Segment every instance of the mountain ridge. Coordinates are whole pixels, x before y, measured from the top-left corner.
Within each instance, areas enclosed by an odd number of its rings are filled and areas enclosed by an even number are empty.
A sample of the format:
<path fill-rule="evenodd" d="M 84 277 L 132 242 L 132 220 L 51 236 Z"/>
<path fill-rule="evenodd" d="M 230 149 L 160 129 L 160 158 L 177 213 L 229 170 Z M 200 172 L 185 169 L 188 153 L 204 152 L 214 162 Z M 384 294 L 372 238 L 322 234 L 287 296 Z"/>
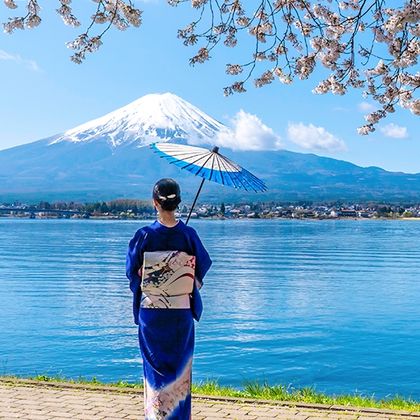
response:
<path fill-rule="evenodd" d="M 214 138 L 222 130 L 229 130 L 224 125 L 174 94 L 147 95 L 119 109 L 59 134 L 27 144 L 0 151 L 0 200 L 13 199 L 66 199 L 89 200 L 131 197 L 148 198 L 153 184 L 159 178 L 169 176 L 180 180 L 183 190 L 183 197 L 189 199 L 195 192 L 200 180 L 189 173 L 167 163 L 151 151 L 147 144 L 157 141 L 166 141 L 191 144 L 204 143 L 210 146 Z M 390 172 L 376 166 L 364 167 L 343 160 L 339 160 L 310 153 L 298 153 L 285 150 L 273 151 L 246 151 L 221 149 L 221 152 L 262 179 L 269 188 L 267 193 L 252 194 L 207 182 L 201 199 L 209 201 L 297 201 L 301 200 L 420 201 L 420 174 L 407 174 L 403 172 Z"/>

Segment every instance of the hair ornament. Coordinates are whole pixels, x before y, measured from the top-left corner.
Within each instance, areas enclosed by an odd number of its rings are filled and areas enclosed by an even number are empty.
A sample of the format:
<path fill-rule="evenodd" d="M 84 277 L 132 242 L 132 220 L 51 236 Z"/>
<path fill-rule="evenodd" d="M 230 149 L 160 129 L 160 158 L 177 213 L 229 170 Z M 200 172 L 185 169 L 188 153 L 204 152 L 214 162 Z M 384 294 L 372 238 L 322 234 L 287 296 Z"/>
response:
<path fill-rule="evenodd" d="M 159 199 L 166 201 L 164 200 L 171 199 L 169 200 L 176 198 L 176 194 L 171 194 L 167 196 L 164 196 L 158 195 Z"/>

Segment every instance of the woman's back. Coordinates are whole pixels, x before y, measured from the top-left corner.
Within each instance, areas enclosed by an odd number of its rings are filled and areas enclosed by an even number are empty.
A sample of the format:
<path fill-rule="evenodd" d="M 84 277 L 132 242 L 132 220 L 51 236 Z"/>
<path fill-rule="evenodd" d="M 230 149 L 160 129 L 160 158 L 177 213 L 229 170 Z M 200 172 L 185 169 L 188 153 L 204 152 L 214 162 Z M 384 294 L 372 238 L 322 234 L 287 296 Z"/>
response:
<path fill-rule="evenodd" d="M 126 272 L 133 295 L 133 312 L 135 323 L 139 325 L 139 343 L 143 361 L 145 389 L 145 420 L 168 419 L 191 420 L 191 373 L 194 348 L 194 319 L 200 319 L 202 306 L 198 289 L 202 286 L 203 279 L 211 264 L 211 260 L 196 231 L 175 218 L 175 210 L 180 201 L 180 188 L 174 180 L 164 179 L 155 184 L 153 191 L 154 205 L 159 213 L 159 220 L 139 229 L 130 242 L 126 262 Z M 179 285 L 171 284 L 180 281 Z"/>

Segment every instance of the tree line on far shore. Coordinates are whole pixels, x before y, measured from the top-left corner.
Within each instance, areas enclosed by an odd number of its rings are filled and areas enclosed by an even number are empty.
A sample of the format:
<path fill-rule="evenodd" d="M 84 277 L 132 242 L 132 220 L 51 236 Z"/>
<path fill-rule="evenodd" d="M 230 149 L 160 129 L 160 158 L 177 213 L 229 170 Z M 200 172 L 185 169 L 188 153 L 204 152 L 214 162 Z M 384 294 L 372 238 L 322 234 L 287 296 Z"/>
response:
<path fill-rule="evenodd" d="M 130 212 L 136 214 L 146 214 L 155 212 L 150 200 L 122 199 L 117 199 L 110 201 L 99 201 L 92 203 L 64 202 L 57 202 L 51 203 L 47 201 L 42 201 L 35 205 L 30 206 L 28 210 L 47 210 L 70 211 L 75 211 L 83 213 L 100 213 L 104 214 L 109 213 L 114 214 L 118 214 L 122 212 Z"/>
<path fill-rule="evenodd" d="M 367 203 L 361 204 L 337 202 L 331 203 L 316 203 L 309 201 L 294 203 L 290 203 L 271 201 L 271 202 L 226 204 L 222 202 L 220 205 L 205 203 L 200 204 L 196 209 L 199 216 L 206 217 L 220 216 L 233 217 L 245 216 L 260 217 L 324 217 L 334 214 L 341 216 L 356 217 L 359 213 L 366 217 L 389 217 L 393 218 L 404 217 L 420 217 L 420 204 L 405 204 Z M 146 217 L 155 215 L 155 210 L 150 200 L 126 199 L 115 199 L 110 201 L 98 201 L 90 203 L 70 202 L 60 201 L 51 203 L 47 201 L 41 201 L 37 204 L 27 204 L 16 202 L 12 204 L 0 204 L 0 208 L 5 207 L 12 211 L 37 212 L 79 213 L 88 217 L 92 215 L 102 216 L 135 217 Z M 189 207 L 183 203 L 178 210 L 181 214 L 189 213 Z"/>

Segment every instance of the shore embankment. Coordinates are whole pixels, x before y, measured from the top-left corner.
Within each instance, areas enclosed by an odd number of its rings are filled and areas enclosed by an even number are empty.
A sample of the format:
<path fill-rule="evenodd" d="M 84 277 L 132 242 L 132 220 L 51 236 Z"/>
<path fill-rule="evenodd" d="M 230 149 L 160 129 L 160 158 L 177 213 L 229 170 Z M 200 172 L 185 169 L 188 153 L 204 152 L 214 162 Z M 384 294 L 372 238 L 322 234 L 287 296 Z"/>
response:
<path fill-rule="evenodd" d="M 11 377 L 0 377 L 0 418 L 9 419 L 14 418 L 25 419 L 52 420 L 72 418 L 77 420 L 120 419 L 137 419 L 143 414 L 143 391 L 141 385 L 124 383 L 104 384 L 94 380 L 86 381 L 67 381 L 42 376 L 34 379 Z M 326 404 L 300 401 L 295 400 L 264 399 L 260 396 L 270 396 L 268 388 L 259 387 L 266 392 L 257 397 L 257 388 L 254 387 L 255 396 L 242 397 L 225 395 L 234 392 L 231 388 L 218 387 L 213 382 L 195 386 L 193 396 L 193 420 L 228 419 L 269 420 L 284 419 L 305 420 L 326 419 L 373 420 L 420 419 L 420 404 L 413 401 L 405 401 L 404 410 L 374 407 L 359 407 L 348 403 L 332 404 L 333 400 Z M 306 390 L 307 398 L 315 398 L 317 394 Z M 242 391 L 242 395 L 250 395 L 250 389 Z M 304 400 L 304 392 L 300 398 Z M 377 406 L 382 403 L 376 401 Z"/>

